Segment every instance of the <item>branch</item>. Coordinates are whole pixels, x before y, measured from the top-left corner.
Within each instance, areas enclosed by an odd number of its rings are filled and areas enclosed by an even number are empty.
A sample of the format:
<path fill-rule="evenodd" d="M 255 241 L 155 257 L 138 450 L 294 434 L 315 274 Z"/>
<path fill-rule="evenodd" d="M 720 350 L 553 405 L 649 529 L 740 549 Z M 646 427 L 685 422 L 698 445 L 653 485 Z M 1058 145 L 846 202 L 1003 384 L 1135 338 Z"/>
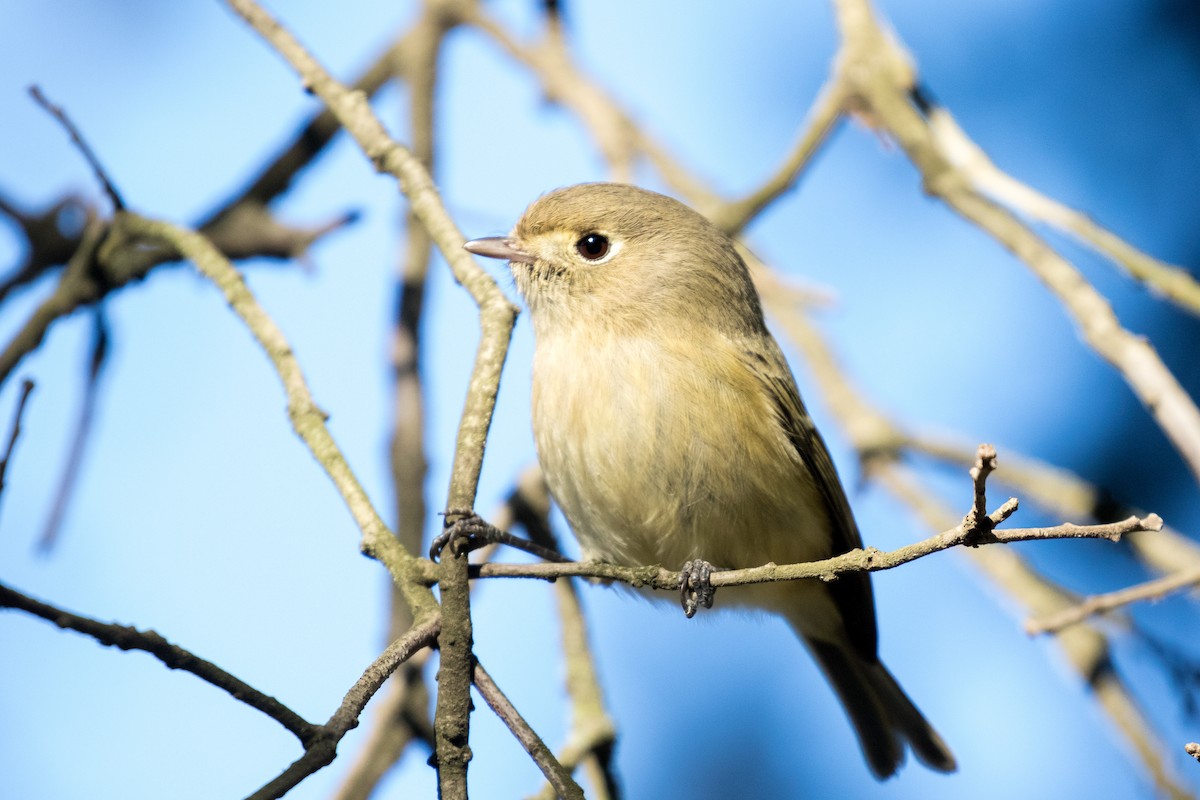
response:
<path fill-rule="evenodd" d="M 1090 688 L 1104 712 L 1133 748 L 1160 790 L 1175 800 L 1192 800 L 1192 795 L 1176 783 L 1163 756 L 1163 748 L 1133 697 L 1113 668 L 1108 640 L 1101 632 L 1086 623 L 1064 629 L 1056 635 L 1055 641 L 1079 678 Z M 967 550 L 972 562 L 990 579 L 1024 607 L 1026 613 L 1039 615 L 1052 613 L 1073 603 L 1073 597 L 1034 571 L 1012 549 L 987 547 Z M 951 518 L 950 512 L 918 487 L 907 470 L 895 462 L 873 462 L 871 477 L 881 483 L 911 508 L 931 527 L 941 526 Z"/>
<path fill-rule="evenodd" d="M 470 508 L 474 504 L 484 450 L 516 310 L 490 276 L 462 248 L 465 239 L 446 210 L 425 166 L 411 151 L 391 138 L 362 93 L 349 90 L 336 81 L 288 31 L 252 0 L 227 0 L 228 4 L 285 58 L 308 88 L 323 100 L 378 170 L 396 176 L 414 215 L 429 233 L 449 265 L 456 280 L 466 288 L 480 308 L 481 339 L 459 427 L 446 510 Z M 471 646 L 467 558 L 452 554 L 440 564 L 440 587 L 444 617 L 435 726 L 440 787 L 445 800 L 466 796 L 466 764 L 470 757 L 468 745 L 470 658 Z"/>
<path fill-rule="evenodd" d="M 793 149 L 773 175 L 742 199 L 728 201 L 709 210 L 711 221 L 731 237 L 740 235 L 748 223 L 761 213 L 782 194 L 794 187 L 830 134 L 843 117 L 845 102 L 841 78 L 834 77 L 829 79 L 819 92 Z"/>
<path fill-rule="evenodd" d="M 129 240 L 148 239 L 167 243 L 194 263 L 201 273 L 221 290 L 234 313 L 242 320 L 267 355 L 279 376 L 288 399 L 288 414 L 293 428 L 337 488 L 360 531 L 362 551 L 386 565 L 419 619 L 436 609 L 432 593 L 417 582 L 416 560 L 399 544 L 378 515 L 325 425 L 326 414 L 317 407 L 289 343 L 280 330 L 250 292 L 241 275 L 204 236 L 174 225 L 123 212 L 116 217 L 106 246 L 121 247 Z"/>
<path fill-rule="evenodd" d="M 0 497 L 2 497 L 5 484 L 6 472 L 17 442 L 21 432 L 21 422 L 27 401 L 35 386 L 34 382 L 27 378 L 23 383 L 12 418 L 9 437 L 3 457 L 0 461 Z"/>
<path fill-rule="evenodd" d="M 336 755 L 337 745 L 346 734 L 355 727 L 365 706 L 386 680 L 398 667 L 418 652 L 433 645 L 440 631 L 441 615 L 435 610 L 426 616 L 403 636 L 394 641 L 365 671 L 346 694 L 340 706 L 326 723 L 317 729 L 318 735 L 306 746 L 305 753 L 276 778 L 251 795 L 247 800 L 272 800 L 281 797 L 310 775 L 332 762 Z"/>
<path fill-rule="evenodd" d="M 86 447 L 91 437 L 99 393 L 100 382 L 109 350 L 109 331 L 102 304 L 93 308 L 93 320 L 91 350 L 80 409 L 67 458 L 51 508 L 51 512 L 47 520 L 37 546 L 42 553 L 48 553 L 56 543 L 82 468 Z"/>
<path fill-rule="evenodd" d="M 574 581 L 555 581 L 555 593 L 557 597 L 566 674 L 566 687 L 571 703 L 571 727 L 557 761 L 566 769 L 572 772 L 583 763 L 592 775 L 596 800 L 612 800 L 620 795 L 612 768 L 611 759 L 616 737 L 616 729 L 606 710 L 594 660 L 588 640 L 586 624 Z M 561 549 L 550 526 L 550 495 L 540 468 L 532 466 L 521 474 L 507 504 L 513 511 L 514 521 L 526 530 L 531 540 L 558 553 Z M 537 800 L 554 800 L 556 787 L 548 782 L 537 796 Z"/>
<path fill-rule="evenodd" d="M 843 42 L 840 58 L 845 60 L 844 74 L 853 102 L 866 112 L 871 122 L 894 137 L 923 176 L 924 187 L 1023 261 L 1058 298 L 1075 323 L 1086 343 L 1120 373 L 1190 467 L 1194 477 L 1200 481 L 1200 411 L 1148 341 L 1123 328 L 1107 300 L 1071 264 L 1014 215 L 978 192 L 957 166 L 957 152 L 949 152 L 931 121 L 938 114 L 949 114 L 942 109 L 934 110 L 919 89 L 910 57 L 893 35 L 879 24 L 868 0 L 834 0 Z"/>
<path fill-rule="evenodd" d="M 36 349 L 41 343 L 51 324 L 84 306 L 98 301 L 107 292 L 96 278 L 92 268 L 99 246 L 106 234 L 107 226 L 102 221 L 94 219 L 85 226 L 79 246 L 71 256 L 53 292 L 39 304 L 27 320 L 0 353 L 0 384 L 4 383 L 24 356 Z"/>
<path fill-rule="evenodd" d="M 639 153 L 649 160 L 672 189 L 691 199 L 693 205 L 702 210 L 718 207 L 721 199 L 692 176 L 666 149 L 638 126 L 631 115 L 623 110 L 609 94 L 583 74 L 570 59 L 570 55 L 558 28 L 552 26 L 545 40 L 537 44 L 522 43 L 513 38 L 505 28 L 481 10 L 478 3 L 458 3 L 449 7 L 461 23 L 474 26 L 489 36 L 514 59 L 529 69 L 538 79 L 547 99 L 568 109 L 578 117 L 619 180 L 631 180 L 634 159 Z"/>
<path fill-rule="evenodd" d="M 987 532 L 983 529 L 966 528 L 961 524 L 918 542 L 890 551 L 882 551 L 872 547 L 855 549 L 829 559 L 786 565 L 767 564 L 759 567 L 714 572 L 711 577 L 713 588 L 739 586 L 814 578 L 830 582 L 847 573 L 884 571 L 957 546 L 975 547 L 987 544 L 1007 544 L 1026 541 L 1074 538 L 1096 538 L 1117 541 L 1129 533 L 1160 530 L 1163 521 L 1156 515 L 1152 514 L 1144 518 L 1132 517 L 1116 523 L 1096 525 L 1076 525 L 1068 523 L 1050 527 L 998 529 Z M 572 562 L 568 563 L 515 564 L 491 563 L 471 567 L 471 578 L 517 577 L 550 580 L 566 577 L 583 577 L 621 581 L 634 587 L 678 592 L 681 573 L 665 569 L 660 566 L 628 567 L 598 562 Z M 991 519 L 1006 516 L 1016 509 L 1012 504 L 1006 504 L 986 518 Z M 422 564 L 425 583 L 436 581 L 432 565 Z"/>
<path fill-rule="evenodd" d="M 73 630 L 91 637 L 103 645 L 149 653 L 169 668 L 188 672 L 229 694 L 233 698 L 270 717 L 296 736 L 306 748 L 312 743 L 318 728 L 272 697 L 263 693 L 217 666 L 170 642 L 154 631 L 140 631 L 132 627 L 107 623 L 73 613 L 29 597 L 0 583 L 0 607 L 20 610 L 50 622 L 61 628 Z"/>
<path fill-rule="evenodd" d="M 473 681 L 476 688 L 489 706 L 506 725 L 541 770 L 562 800 L 583 800 L 584 796 L 582 790 L 537 734 L 527 723 L 480 664 L 476 661 L 473 671 Z"/>
<path fill-rule="evenodd" d="M 1109 259 L 1134 279 L 1193 314 L 1200 314 L 1200 283 L 1185 269 L 1159 261 L 1129 244 L 1082 213 L 1048 197 L 997 168 L 977 144 L 971 141 L 950 114 L 941 106 L 930 106 L 929 124 L 943 151 L 949 155 L 957 170 L 981 193 L 1023 215 L 1047 224 L 1070 235 L 1102 256 Z"/>
<path fill-rule="evenodd" d="M 389 453 L 395 500 L 396 536 L 409 553 L 419 554 L 428 516 L 425 487 L 428 468 L 424 440 L 426 422 L 420 336 L 427 276 L 433 245 L 420 221 L 406 213 L 405 249 L 398 279 L 391 358 L 393 385 L 393 428 Z M 383 706 L 372 716 L 370 733 L 338 790 L 337 800 L 366 800 L 392 766 L 396 764 L 414 738 L 423 739 L 432 749 L 435 737 L 429 714 L 429 694 L 423 671 L 425 659 L 413 659 L 391 680 Z M 439 12 L 437 0 L 426 0 L 420 18 L 402 38 L 404 46 L 395 49 L 393 59 L 409 78 L 409 123 L 415 156 L 432 171 L 434 152 L 434 99 L 437 80 L 437 63 L 450 22 Z M 394 586 L 390 592 L 389 629 L 393 637 L 412 625 L 412 611 Z M 322 112 L 332 128 L 341 128 L 328 108 Z"/>
<path fill-rule="evenodd" d="M 79 247 L 85 226 L 96 217 L 95 210 L 83 198 L 69 193 L 41 211 L 28 211 L 18 208 L 15 203 L 0 197 L 0 212 L 16 223 L 28 244 L 24 262 L 0 282 L 0 302 L 4 301 L 10 292 L 39 278 L 53 266 L 66 263 Z"/>
<path fill-rule="evenodd" d="M 56 119 L 69 135 L 72 141 L 88 163 L 116 211 L 125 210 L 125 204 L 111 179 L 81 133 L 61 107 L 55 105 L 45 96 L 37 85 L 29 86 L 29 93 L 38 104 Z"/>
<path fill-rule="evenodd" d="M 108 222 L 100 220 L 88 205 L 70 195 L 41 216 L 23 212 L 7 201 L 0 202 L 0 210 L 18 222 L 30 245 L 24 265 L 0 284 L 0 301 L 14 288 L 33 281 L 62 261 L 68 263 L 52 295 L 40 305 L 0 354 L 0 385 L 7 379 L 20 360 L 39 346 L 51 324 L 81 308 L 99 301 L 110 293 L 145 276 L 157 265 L 179 259 L 178 252 L 159 243 L 135 248 L 107 248 L 102 258 L 98 245 L 107 237 Z M 214 213 L 200 229 L 229 258 L 297 258 L 321 236 L 355 221 L 356 214 L 346 214 L 315 228 L 296 228 L 280 224 L 265 207 L 266 200 L 285 189 L 293 174 L 323 147 L 332 130 L 323 141 L 302 141 L 270 166 L 261 178 L 233 203 Z M 96 157 L 63 110 L 48 103 L 39 93 L 34 96 L 64 126 L 119 210 L 125 206 Z M 87 217 L 77 236 L 65 236 L 60 227 L 62 214 L 80 208 Z"/>
<path fill-rule="evenodd" d="M 1026 632 L 1032 635 L 1055 632 L 1093 616 L 1144 600 L 1157 600 L 1177 591 L 1193 587 L 1200 582 L 1200 567 L 1194 566 L 1170 575 L 1117 591 L 1091 596 L 1080 603 L 1050 615 L 1028 620 L 1025 624 Z"/>

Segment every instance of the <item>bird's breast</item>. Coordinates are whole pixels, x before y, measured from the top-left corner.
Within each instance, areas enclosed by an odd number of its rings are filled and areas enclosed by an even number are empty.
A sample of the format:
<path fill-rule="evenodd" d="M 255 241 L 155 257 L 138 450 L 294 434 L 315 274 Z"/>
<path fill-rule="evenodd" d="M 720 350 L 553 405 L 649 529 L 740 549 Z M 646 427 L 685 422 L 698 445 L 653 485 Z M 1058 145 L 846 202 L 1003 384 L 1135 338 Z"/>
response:
<path fill-rule="evenodd" d="M 701 332 L 669 339 L 632 336 L 598 338 L 585 335 L 539 335 L 534 358 L 533 421 L 540 462 L 552 491 L 589 558 L 628 564 L 661 564 L 674 568 L 690 558 L 704 558 L 726 567 L 819 557 L 827 547 L 817 541 L 827 525 L 814 484 L 789 444 L 758 382 L 732 344 Z M 816 538 L 793 535 L 797 526 L 810 528 Z"/>

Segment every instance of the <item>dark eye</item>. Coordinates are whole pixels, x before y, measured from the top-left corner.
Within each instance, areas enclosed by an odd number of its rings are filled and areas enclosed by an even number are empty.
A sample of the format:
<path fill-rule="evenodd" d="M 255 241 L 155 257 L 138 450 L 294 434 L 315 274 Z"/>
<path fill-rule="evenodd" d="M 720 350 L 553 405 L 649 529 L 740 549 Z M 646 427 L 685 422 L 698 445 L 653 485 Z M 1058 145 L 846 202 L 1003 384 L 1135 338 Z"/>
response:
<path fill-rule="evenodd" d="M 588 260 L 597 260 L 603 258 L 610 251 L 610 243 L 607 237 L 598 233 L 588 233 L 579 239 L 576 243 L 576 250 L 582 257 Z"/>

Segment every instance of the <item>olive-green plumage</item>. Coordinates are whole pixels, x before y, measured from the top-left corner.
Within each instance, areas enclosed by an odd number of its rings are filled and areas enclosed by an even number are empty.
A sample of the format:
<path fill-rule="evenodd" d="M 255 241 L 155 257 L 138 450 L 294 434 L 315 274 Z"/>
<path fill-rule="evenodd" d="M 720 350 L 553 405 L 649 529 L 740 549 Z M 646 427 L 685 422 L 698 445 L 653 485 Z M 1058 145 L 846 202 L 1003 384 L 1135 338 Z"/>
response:
<path fill-rule="evenodd" d="M 783 355 L 765 325 L 757 293 L 732 241 L 697 212 L 666 196 L 623 184 L 583 184 L 549 193 L 531 204 L 508 237 L 470 241 L 469 251 L 509 260 L 517 286 L 529 306 L 534 328 L 533 425 L 540 463 L 553 494 L 589 558 L 629 565 L 661 564 L 674 569 L 694 558 L 727 568 L 818 560 L 862 546 L 855 521 L 825 445 L 805 409 Z M 869 575 L 860 572 L 831 583 L 803 581 L 721 590 L 721 601 L 782 613 L 811 651 L 846 707 L 872 771 L 880 778 L 893 774 L 903 760 L 905 742 L 931 768 L 953 771 L 954 757 L 877 658 L 877 634 Z"/>

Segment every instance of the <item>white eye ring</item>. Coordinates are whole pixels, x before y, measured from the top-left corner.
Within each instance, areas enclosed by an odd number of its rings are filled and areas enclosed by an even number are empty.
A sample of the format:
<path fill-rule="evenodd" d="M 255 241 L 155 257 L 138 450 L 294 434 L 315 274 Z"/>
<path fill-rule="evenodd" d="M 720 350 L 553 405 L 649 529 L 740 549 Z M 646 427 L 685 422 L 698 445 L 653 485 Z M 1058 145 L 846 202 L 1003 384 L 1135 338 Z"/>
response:
<path fill-rule="evenodd" d="M 620 248 L 620 244 L 605 234 L 597 231 L 591 231 L 586 233 L 575 242 L 573 247 L 575 254 L 589 265 L 603 264 L 610 260 Z"/>

